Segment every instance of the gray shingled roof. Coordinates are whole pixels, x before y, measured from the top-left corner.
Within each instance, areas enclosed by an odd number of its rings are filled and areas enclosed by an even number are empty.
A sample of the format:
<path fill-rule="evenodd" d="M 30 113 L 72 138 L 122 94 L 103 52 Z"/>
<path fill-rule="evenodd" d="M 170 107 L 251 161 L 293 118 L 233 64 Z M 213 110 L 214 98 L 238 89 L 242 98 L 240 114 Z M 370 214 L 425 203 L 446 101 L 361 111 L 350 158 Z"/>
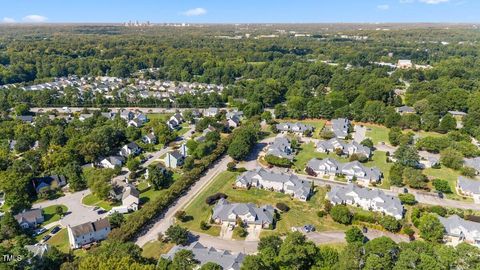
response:
<path fill-rule="evenodd" d="M 287 189 L 293 192 L 294 197 L 299 198 L 308 198 L 311 192 L 311 182 L 300 178 L 298 176 L 290 174 L 276 173 L 266 170 L 262 168 L 257 168 L 257 169 L 245 172 L 237 178 L 237 181 L 241 182 L 242 184 L 246 184 L 250 185 L 258 179 L 260 179 L 264 181 L 281 183 Z M 259 185 L 262 185 L 261 181 Z"/>
<path fill-rule="evenodd" d="M 342 138 L 347 136 L 348 134 L 349 123 L 350 123 L 348 119 L 342 118 L 337 118 L 339 119 L 334 119 L 331 121 L 332 129 L 332 130 L 337 137 L 341 137 Z"/>
<path fill-rule="evenodd" d="M 439 220 L 445 228 L 445 231 L 447 235 L 458 237 L 463 236 L 467 234 L 475 235 L 475 238 L 480 239 L 480 223 L 475 222 L 462 219 L 457 215 L 453 215 L 447 218 L 439 216 L 438 217 Z"/>
<path fill-rule="evenodd" d="M 206 264 L 208 262 L 213 262 L 219 265 L 226 270 L 230 269 L 239 270 L 243 261 L 246 255 L 242 253 L 233 253 L 226 251 L 218 250 L 214 248 L 208 248 L 204 246 L 198 242 L 192 242 L 189 246 L 185 247 L 181 246 L 176 246 L 171 249 L 167 254 L 162 255 L 162 257 L 167 259 L 172 260 L 177 252 L 181 250 L 189 250 L 193 252 L 194 258 L 198 261 L 200 265 Z"/>
<path fill-rule="evenodd" d="M 220 220 L 225 221 L 236 222 L 236 219 L 230 219 L 229 217 L 232 213 L 236 216 L 249 214 L 255 217 L 254 224 L 260 225 L 267 224 L 272 224 L 274 220 L 274 215 L 275 211 L 272 206 L 268 205 L 257 207 L 252 203 L 230 203 L 226 200 L 222 198 L 217 203 L 213 210 L 212 218 L 215 219 L 219 218 Z"/>
<path fill-rule="evenodd" d="M 283 158 L 292 159 L 293 159 L 293 155 L 291 153 L 291 145 L 289 139 L 285 137 L 277 137 L 272 144 L 268 147 L 267 154 L 267 155 L 271 155 Z"/>
<path fill-rule="evenodd" d="M 376 205 L 384 209 L 389 214 L 393 216 L 399 215 L 403 215 L 403 207 L 398 197 L 391 196 L 387 195 L 382 191 L 378 189 L 371 189 L 360 187 L 351 183 L 346 186 L 333 186 L 331 190 L 327 195 L 330 201 L 336 204 L 344 203 L 347 201 L 354 201 L 354 197 L 349 194 L 356 193 L 360 199 L 361 198 L 369 200 L 374 200 Z"/>
<path fill-rule="evenodd" d="M 470 167 L 474 169 L 478 172 L 480 172 L 480 157 L 478 157 L 474 158 L 464 159 L 465 166 Z"/>
<path fill-rule="evenodd" d="M 458 178 L 458 182 L 457 184 L 459 188 L 465 192 L 469 192 L 473 194 L 480 194 L 480 181 L 475 180 L 467 178 L 463 176 L 459 176 Z"/>
<path fill-rule="evenodd" d="M 302 133 L 308 130 L 313 130 L 313 126 L 304 124 L 299 122 L 294 123 L 286 122 L 284 123 L 280 123 L 276 125 L 277 130 L 282 131 L 289 131 L 300 132 Z"/>
<path fill-rule="evenodd" d="M 319 159 L 314 158 L 307 163 L 307 167 L 318 171 L 321 166 L 325 166 L 328 173 L 342 174 L 353 177 L 354 176 L 362 175 L 361 178 L 364 179 L 368 179 L 378 181 L 381 179 L 382 173 L 378 168 L 374 167 L 367 167 L 362 164 L 358 161 L 354 161 L 345 163 L 341 163 L 336 160 L 331 158 Z"/>

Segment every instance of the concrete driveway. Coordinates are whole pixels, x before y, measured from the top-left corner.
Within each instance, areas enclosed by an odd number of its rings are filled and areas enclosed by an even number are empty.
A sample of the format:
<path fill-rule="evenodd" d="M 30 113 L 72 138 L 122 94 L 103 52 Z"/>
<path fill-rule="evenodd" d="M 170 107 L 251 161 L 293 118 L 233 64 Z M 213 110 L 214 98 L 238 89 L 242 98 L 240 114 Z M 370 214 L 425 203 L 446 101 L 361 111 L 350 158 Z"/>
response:
<path fill-rule="evenodd" d="M 78 225 L 89 221 L 93 221 L 97 220 L 106 216 L 106 213 L 98 214 L 97 211 L 93 211 L 94 207 L 88 206 L 82 204 L 82 199 L 91 193 L 89 189 L 84 191 L 73 193 L 68 193 L 64 196 L 57 199 L 53 200 L 46 201 L 34 204 L 32 208 L 43 208 L 54 205 L 65 205 L 68 209 L 67 214 L 60 220 L 60 224 L 65 227 L 69 225 L 72 226 Z"/>
<path fill-rule="evenodd" d="M 245 241 L 259 241 L 260 237 L 260 232 L 261 234 L 262 229 L 261 225 L 249 225 L 246 229 L 248 233 L 248 234 L 246 237 Z"/>
<path fill-rule="evenodd" d="M 222 223 L 221 227 L 220 236 L 218 236 L 222 239 L 229 240 L 231 240 L 233 236 L 233 230 L 230 229 L 230 223 L 226 222 L 224 223 Z"/>
<path fill-rule="evenodd" d="M 365 138 L 366 136 L 366 132 L 367 128 L 364 126 L 359 125 L 355 125 L 354 128 L 353 140 L 358 143 L 362 142 Z"/>

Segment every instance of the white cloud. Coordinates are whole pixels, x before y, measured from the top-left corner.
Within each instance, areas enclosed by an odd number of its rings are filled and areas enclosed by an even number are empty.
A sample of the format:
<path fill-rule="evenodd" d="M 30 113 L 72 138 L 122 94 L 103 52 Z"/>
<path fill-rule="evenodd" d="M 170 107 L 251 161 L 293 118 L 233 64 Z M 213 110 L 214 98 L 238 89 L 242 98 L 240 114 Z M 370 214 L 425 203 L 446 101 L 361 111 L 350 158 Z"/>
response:
<path fill-rule="evenodd" d="M 419 0 L 420 2 L 428 4 L 437 4 L 449 2 L 451 0 Z"/>
<path fill-rule="evenodd" d="M 418 0 L 420 3 L 430 4 L 432 5 L 444 3 L 450 2 L 450 0 Z M 398 1 L 402 4 L 405 4 L 412 3 L 416 2 L 417 0 L 400 0 Z"/>
<path fill-rule="evenodd" d="M 24 17 L 21 19 L 25 22 L 36 23 L 40 23 L 45 22 L 49 19 L 47 17 L 39 15 L 28 15 Z"/>
<path fill-rule="evenodd" d="M 14 23 L 16 22 L 15 19 L 8 17 L 4 17 L 2 20 L 3 23 Z"/>
<path fill-rule="evenodd" d="M 194 9 L 190 9 L 183 12 L 182 14 L 186 16 L 198 16 L 205 15 L 207 12 L 207 10 L 203 8 L 192 8 Z"/>
<path fill-rule="evenodd" d="M 381 4 L 383 5 L 378 5 L 377 8 L 381 10 L 386 10 L 390 9 L 390 6 L 386 4 Z"/>

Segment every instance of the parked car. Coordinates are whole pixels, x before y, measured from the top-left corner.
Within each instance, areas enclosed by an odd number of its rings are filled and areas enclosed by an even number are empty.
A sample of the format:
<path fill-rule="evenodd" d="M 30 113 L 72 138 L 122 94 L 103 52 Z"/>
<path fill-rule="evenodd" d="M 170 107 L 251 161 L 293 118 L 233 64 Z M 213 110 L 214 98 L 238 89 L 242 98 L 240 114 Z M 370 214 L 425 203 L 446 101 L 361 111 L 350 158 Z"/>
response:
<path fill-rule="evenodd" d="M 403 188 L 403 193 L 408 193 L 408 189 L 407 188 Z"/>
<path fill-rule="evenodd" d="M 304 225 L 303 228 L 306 233 L 312 232 L 315 231 L 315 227 L 313 225 L 309 224 L 308 225 Z"/>
<path fill-rule="evenodd" d="M 48 241 L 51 237 L 51 235 L 47 235 L 42 238 L 43 242 L 44 242 Z"/>
<path fill-rule="evenodd" d="M 439 198 L 443 199 L 444 197 L 443 193 L 442 192 L 438 192 L 437 194 Z"/>
<path fill-rule="evenodd" d="M 34 231 L 34 235 L 36 236 L 41 234 L 47 231 L 47 229 L 43 227 L 40 228 Z"/>
<path fill-rule="evenodd" d="M 51 234 L 55 234 L 62 229 L 61 228 L 60 226 L 56 226 L 52 229 Z"/>

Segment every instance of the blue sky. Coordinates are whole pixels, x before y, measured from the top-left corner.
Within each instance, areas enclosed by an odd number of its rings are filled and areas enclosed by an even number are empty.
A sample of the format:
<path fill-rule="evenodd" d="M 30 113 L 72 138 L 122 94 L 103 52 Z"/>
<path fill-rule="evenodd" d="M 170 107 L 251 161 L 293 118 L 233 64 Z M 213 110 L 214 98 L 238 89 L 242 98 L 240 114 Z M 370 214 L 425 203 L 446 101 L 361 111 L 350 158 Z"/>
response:
<path fill-rule="evenodd" d="M 297 23 L 330 22 L 480 22 L 480 0 L 288 0 L 155 0 L 0 0 L 0 22 L 8 23 L 71 22 L 124 22 L 130 20 L 149 21 L 158 23 L 167 22 L 214 23 L 240 23 L 245 22 L 255 23 L 274 22 Z"/>

